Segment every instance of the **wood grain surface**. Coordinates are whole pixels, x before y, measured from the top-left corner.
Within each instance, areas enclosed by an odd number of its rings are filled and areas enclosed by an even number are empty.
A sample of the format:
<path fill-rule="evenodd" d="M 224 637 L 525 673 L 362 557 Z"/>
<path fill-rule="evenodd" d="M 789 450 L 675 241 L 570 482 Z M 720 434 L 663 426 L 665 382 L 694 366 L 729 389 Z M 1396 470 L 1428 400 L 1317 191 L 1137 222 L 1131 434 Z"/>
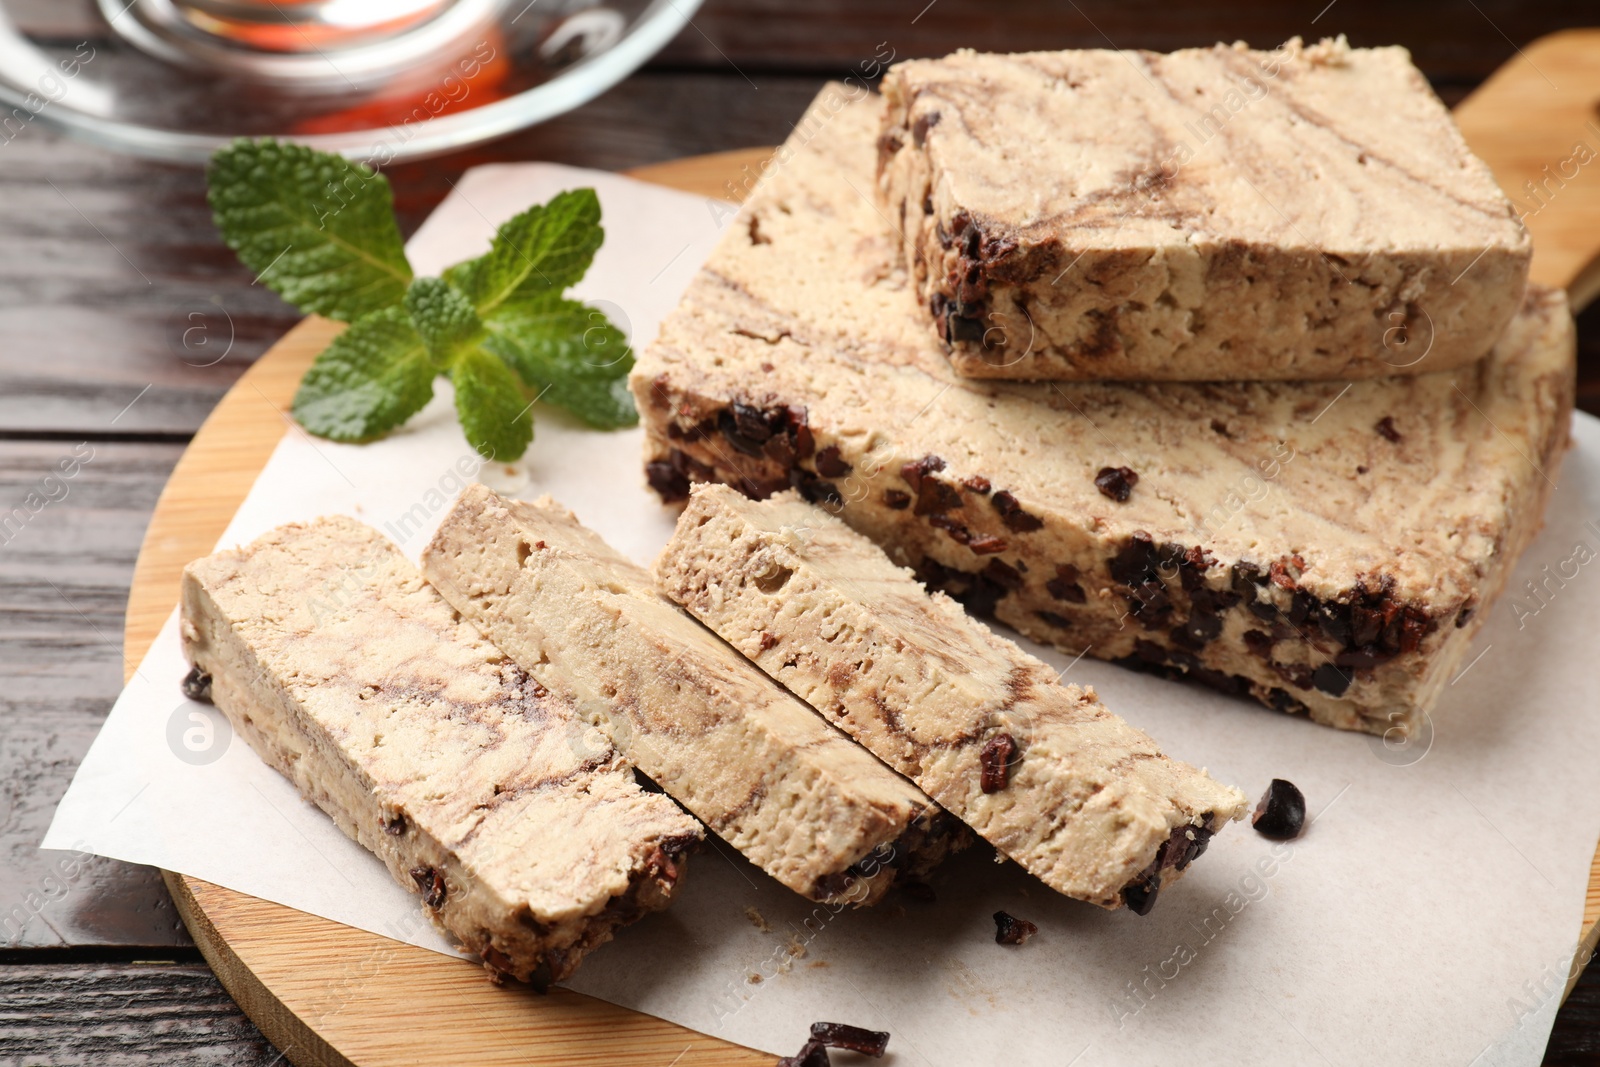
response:
<path fill-rule="evenodd" d="M 139 541 L 157 494 L 183 446 L 230 385 L 299 319 L 223 248 L 209 221 L 200 172 L 107 153 L 67 140 L 37 121 L 0 146 L 0 507 L 17 505 L 51 463 L 80 441 L 94 443 L 98 472 L 0 548 L 0 909 L 0 1063 L 271 1067 L 283 1061 L 218 986 L 189 942 L 156 871 L 97 859 L 65 887 L 50 880 L 59 855 L 36 850 L 55 803 L 121 685 L 119 618 Z M 1288 36 L 1346 32 L 1356 45 L 1404 43 L 1444 99 L 1452 104 L 1542 34 L 1597 19 L 1593 4 L 1574 0 L 1424 0 L 1402 6 L 1362 0 L 1287 5 L 1271 0 L 1223 0 L 1189 7 L 1146 0 L 1016 0 L 1001 7 L 985 0 L 859 0 L 707 0 L 690 26 L 655 62 L 597 100 L 567 115 L 471 151 L 389 169 L 404 230 L 411 233 L 470 165 L 537 159 L 613 169 L 781 139 L 825 78 L 850 76 L 885 43 L 901 58 L 970 46 L 997 50 L 1110 45 L 1164 49 L 1240 39 L 1267 46 Z M 1558 1016 L 1544 1062 L 1554 1067 L 1600 1062 L 1600 968 L 1591 968 Z M 93 0 L 16 0 L 6 12 L 68 44 L 105 33 Z M 1600 414 L 1600 306 L 1579 317 L 1579 404 Z M 1595 188 L 1600 167 L 1588 167 L 1570 187 Z"/>

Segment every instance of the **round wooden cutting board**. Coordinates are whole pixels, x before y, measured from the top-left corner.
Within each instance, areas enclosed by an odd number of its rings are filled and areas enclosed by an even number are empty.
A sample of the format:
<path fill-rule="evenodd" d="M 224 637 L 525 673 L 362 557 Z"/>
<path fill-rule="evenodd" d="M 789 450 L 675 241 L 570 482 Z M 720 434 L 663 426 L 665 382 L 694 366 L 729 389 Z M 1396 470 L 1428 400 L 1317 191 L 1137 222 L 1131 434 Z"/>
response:
<path fill-rule="evenodd" d="M 226 988 L 270 1040 L 298 1067 L 429 1067 L 469 1063 L 477 1067 L 601 1065 L 608 1067 L 770 1066 L 772 1057 L 559 988 L 542 997 L 518 986 L 491 986 L 479 965 L 403 944 L 181 875 L 166 873 L 166 882 L 192 936 Z M 210 552 L 284 432 L 291 398 L 305 368 L 340 327 L 313 317 L 302 322 L 249 369 L 196 434 L 157 504 L 137 563 L 124 633 L 127 674 L 140 661 L 176 602 L 182 566 Z M 1600 149 L 1600 126 L 1592 104 L 1600 95 L 1600 31 L 1572 31 L 1536 42 L 1456 110 L 1473 149 L 1490 162 L 1506 191 L 1526 206 L 1525 181 L 1543 181 L 1544 168 L 1570 158 L 1578 141 Z M 1600 175 L 1573 181 L 1527 221 L 1535 236 L 1534 277 L 1566 288 L 1580 306 L 1600 290 Z M 630 173 L 638 178 L 709 197 L 743 187 L 744 168 L 758 171 L 772 150 L 750 149 L 644 167 Z M 1600 928 L 1600 854 L 1597 850 L 1580 937 L 1591 952 Z"/>

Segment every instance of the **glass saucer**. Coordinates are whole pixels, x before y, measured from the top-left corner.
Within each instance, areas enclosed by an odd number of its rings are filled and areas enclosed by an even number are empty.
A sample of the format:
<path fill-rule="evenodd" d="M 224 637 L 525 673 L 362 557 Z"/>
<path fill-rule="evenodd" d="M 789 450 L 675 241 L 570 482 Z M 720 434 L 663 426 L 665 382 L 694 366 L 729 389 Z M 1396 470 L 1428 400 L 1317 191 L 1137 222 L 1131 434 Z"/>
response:
<path fill-rule="evenodd" d="M 0 149 L 37 121 L 113 149 L 168 160 L 200 162 L 234 137 L 275 136 L 379 165 L 457 150 L 543 121 L 586 103 L 637 69 L 685 27 L 701 0 L 236 0 L 3 0 L 0 4 Z"/>

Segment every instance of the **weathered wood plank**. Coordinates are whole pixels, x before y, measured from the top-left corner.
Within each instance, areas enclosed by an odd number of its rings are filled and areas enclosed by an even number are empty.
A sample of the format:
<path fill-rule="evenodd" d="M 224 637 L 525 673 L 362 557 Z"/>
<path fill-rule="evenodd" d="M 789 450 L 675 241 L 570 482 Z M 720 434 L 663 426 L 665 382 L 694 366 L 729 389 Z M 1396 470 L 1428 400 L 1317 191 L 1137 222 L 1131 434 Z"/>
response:
<path fill-rule="evenodd" d="M 237 1008 L 203 963 L 0 964 L 0 1063 L 47 1067 L 94 1065 L 100 1067 L 215 1067 L 270 1067 L 284 1061 Z M 1600 1059 L 1600 970 L 1589 974 L 1562 1011 L 1544 1061 L 1545 1067 L 1589 1067 Z"/>
<path fill-rule="evenodd" d="M 270 1067 L 283 1059 L 235 1005 L 203 962 L 182 963 L 64 964 L 0 965 L 0 1064 L 34 1067 L 216 1067 Z"/>
<path fill-rule="evenodd" d="M 1577 316 L 1578 338 L 1577 404 L 1579 408 L 1592 414 L 1600 415 L 1600 300 Z"/>
<path fill-rule="evenodd" d="M 715 69 L 735 63 L 753 78 L 763 70 L 851 70 L 886 41 L 900 58 L 943 54 L 959 46 L 984 51 L 1110 47 L 1167 50 L 1241 39 L 1268 48 L 1296 34 L 1309 38 L 1345 33 L 1358 45 L 1403 44 L 1412 50 L 1420 67 L 1436 83 L 1476 84 L 1535 37 L 1594 21 L 1593 6 L 1571 0 L 1533 4 L 1507 0 L 1423 0 L 1401 5 L 1370 0 L 1285 4 L 1271 0 L 1221 0 L 1204 4 L 1174 4 L 1153 0 L 1012 0 L 999 9 L 989 0 L 829 0 L 801 4 L 774 0 L 709 0 L 695 17 L 694 27 L 677 37 L 657 60 Z"/>
<path fill-rule="evenodd" d="M 115 433 L 192 433 L 241 372 L 300 317 L 259 285 L 220 242 L 211 223 L 199 170 L 117 157 L 35 125 L 6 145 L 0 163 L 0 231 L 6 234 L 7 254 L 0 258 L 0 433 L 71 431 L 92 435 Z M 722 74 L 638 76 L 571 115 L 441 162 L 400 165 L 389 170 L 405 232 L 414 230 L 470 165 L 506 160 L 549 160 L 614 170 L 696 153 L 780 142 L 822 81 L 817 77 L 779 78 L 764 84 L 761 92 L 735 91 Z"/>
<path fill-rule="evenodd" d="M 59 441 L 33 442 L 0 442 L 0 675 L 6 682 L 0 689 L 0 945 L 7 948 L 72 945 L 183 945 L 189 942 L 156 871 L 98 858 L 85 859 L 37 849 L 55 806 L 121 686 L 123 671 L 121 636 L 128 582 L 149 515 L 182 446 Z"/>
<path fill-rule="evenodd" d="M 1576 0 L 1530 4 L 1509 0 L 1428 0 L 1400 5 L 1364 0 L 1288 5 L 1269 0 L 1222 0 L 1202 5 L 1175 5 L 1154 0 L 1012 0 L 999 12 L 989 0 L 825 0 L 802 4 L 773 0 L 707 0 L 689 27 L 662 52 L 655 64 L 717 71 L 735 63 L 748 74 L 777 71 L 816 73 L 846 71 L 873 54 L 878 42 L 889 41 L 901 56 L 938 55 L 957 47 L 1004 51 L 1072 47 L 1138 47 L 1164 50 L 1242 38 L 1268 47 L 1297 34 L 1311 36 L 1344 32 L 1358 44 L 1403 43 L 1413 50 L 1422 69 L 1435 81 L 1475 84 L 1536 36 L 1593 20 L 1592 8 Z M 93 0 L 25 0 L 12 6 L 17 24 L 55 40 L 102 39 L 106 31 Z"/>
<path fill-rule="evenodd" d="M 1600 1062 L 1600 966 L 1590 965 L 1584 973 L 1559 1012 L 1546 1051 L 1543 1067 L 1591 1067 Z"/>

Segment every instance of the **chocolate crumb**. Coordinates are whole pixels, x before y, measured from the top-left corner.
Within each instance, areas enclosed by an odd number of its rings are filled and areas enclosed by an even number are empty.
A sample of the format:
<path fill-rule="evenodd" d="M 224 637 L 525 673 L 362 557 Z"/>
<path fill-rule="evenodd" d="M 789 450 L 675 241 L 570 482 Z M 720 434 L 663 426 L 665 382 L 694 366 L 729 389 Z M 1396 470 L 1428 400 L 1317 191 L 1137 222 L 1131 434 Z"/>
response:
<path fill-rule="evenodd" d="M 818 451 L 815 457 L 815 463 L 817 471 L 820 475 L 830 478 L 842 477 L 853 470 L 852 465 L 842 459 L 840 449 L 836 446 L 829 446 Z"/>
<path fill-rule="evenodd" d="M 1334 664 L 1326 663 L 1312 671 L 1312 684 L 1319 690 L 1333 697 L 1341 697 L 1348 689 L 1352 681 L 1351 676 Z"/>
<path fill-rule="evenodd" d="M 900 472 L 902 477 L 914 491 L 920 491 L 924 477 L 931 473 L 943 470 L 946 464 L 940 456 L 929 454 L 918 460 L 910 461 L 903 465 Z"/>
<path fill-rule="evenodd" d="M 760 650 L 764 652 L 774 647 L 779 643 L 779 639 L 768 631 L 761 631 L 759 641 Z"/>
<path fill-rule="evenodd" d="M 813 1040 L 808 1040 L 797 1055 L 790 1057 L 783 1057 L 777 1061 L 776 1067 L 831 1067 L 831 1062 L 823 1045 Z"/>
<path fill-rule="evenodd" d="M 688 476 L 667 461 L 651 461 L 646 464 L 645 471 L 648 484 L 661 498 L 664 503 L 674 503 L 687 500 L 690 489 L 690 482 Z"/>
<path fill-rule="evenodd" d="M 999 559 L 994 559 L 989 561 L 981 573 L 985 577 L 994 583 L 1008 590 L 1019 590 L 1023 587 L 1024 581 L 1020 572 L 1014 567 Z"/>
<path fill-rule="evenodd" d="M 988 494 L 991 489 L 991 483 L 987 478 L 980 476 L 972 476 L 963 480 L 962 485 L 971 491 L 981 495 Z"/>
<path fill-rule="evenodd" d="M 903 510 L 907 508 L 911 501 L 910 495 L 902 491 L 893 489 L 886 489 L 883 494 L 883 501 L 886 506 L 895 510 Z"/>
<path fill-rule="evenodd" d="M 981 319 L 973 317 L 951 314 L 947 321 L 947 343 L 964 342 L 971 343 L 982 341 L 987 331 Z"/>
<path fill-rule="evenodd" d="M 1243 633 L 1243 641 L 1247 649 L 1252 653 L 1263 658 L 1270 656 L 1274 642 L 1273 638 L 1267 633 L 1259 630 L 1250 629 Z"/>
<path fill-rule="evenodd" d="M 492 945 L 485 945 L 480 954 L 485 965 L 492 971 L 503 976 L 514 976 L 514 965 L 510 957 Z"/>
<path fill-rule="evenodd" d="M 1023 945 L 1039 930 L 1036 924 L 1024 919 L 1017 918 L 1002 910 L 994 913 L 993 918 L 996 928 L 995 940 L 997 944 L 1008 945 Z"/>
<path fill-rule="evenodd" d="M 928 516 L 928 523 L 937 528 L 944 529 L 951 539 L 962 545 L 969 545 L 972 540 L 971 531 L 964 525 L 941 512 L 936 512 Z M 920 503 L 915 513 L 922 514 Z"/>
<path fill-rule="evenodd" d="M 1044 524 L 1042 520 L 1022 509 L 1013 494 L 1008 491 L 1004 490 L 994 493 L 990 501 L 1008 528 L 1016 532 L 1031 532 L 1041 529 Z"/>
<path fill-rule="evenodd" d="M 212 703 L 212 677 L 196 666 L 192 668 L 181 681 L 180 687 L 185 697 L 189 699 L 208 703 Z"/>
<path fill-rule="evenodd" d="M 442 873 L 435 868 L 427 866 L 418 866 L 410 870 L 409 874 L 420 890 L 424 903 L 431 908 L 438 909 L 444 902 L 447 896 L 447 886 Z"/>
<path fill-rule="evenodd" d="M 1133 488 L 1139 480 L 1137 473 L 1127 467 L 1103 467 L 1094 478 L 1094 483 L 1103 495 L 1120 503 L 1129 500 Z"/>
<path fill-rule="evenodd" d="M 875 1058 L 882 1057 L 886 1051 L 890 1036 L 888 1032 L 876 1031 L 841 1023 L 817 1022 L 811 1025 L 811 1041 L 830 1047 L 855 1052 Z"/>
<path fill-rule="evenodd" d="M 1289 840 L 1298 836 L 1302 831 L 1305 819 L 1305 799 L 1300 790 L 1290 782 L 1280 779 L 1273 779 L 1256 806 L 1252 818 L 1252 827 L 1264 836 L 1276 840 Z"/>
<path fill-rule="evenodd" d="M 1141 916 L 1148 915 L 1153 908 L 1160 889 L 1159 876 L 1130 884 L 1123 889 L 1124 902 L 1128 909 Z"/>
<path fill-rule="evenodd" d="M 1075 566 L 1068 564 L 1061 564 L 1056 566 L 1056 577 L 1047 581 L 1045 587 L 1052 597 L 1059 600 L 1082 604 L 1086 602 L 1086 595 L 1078 583 L 1079 573 Z"/>
<path fill-rule="evenodd" d="M 912 123 L 912 137 L 914 146 L 920 148 L 924 147 L 928 130 L 940 123 L 941 113 L 936 110 L 919 115 Z"/>
<path fill-rule="evenodd" d="M 1005 551 L 1008 543 L 1002 538 L 990 535 L 971 538 L 968 545 L 972 552 L 979 555 L 994 554 Z"/>
<path fill-rule="evenodd" d="M 1398 443 L 1402 441 L 1403 437 L 1395 427 L 1392 416 L 1385 416 L 1376 423 L 1375 430 L 1387 440 L 1393 443 Z"/>
<path fill-rule="evenodd" d="M 1006 788 L 1008 784 L 1010 763 L 1017 750 L 1015 739 L 1009 733 L 999 733 L 990 738 L 980 752 L 981 775 L 980 786 L 983 793 L 992 794 Z"/>

